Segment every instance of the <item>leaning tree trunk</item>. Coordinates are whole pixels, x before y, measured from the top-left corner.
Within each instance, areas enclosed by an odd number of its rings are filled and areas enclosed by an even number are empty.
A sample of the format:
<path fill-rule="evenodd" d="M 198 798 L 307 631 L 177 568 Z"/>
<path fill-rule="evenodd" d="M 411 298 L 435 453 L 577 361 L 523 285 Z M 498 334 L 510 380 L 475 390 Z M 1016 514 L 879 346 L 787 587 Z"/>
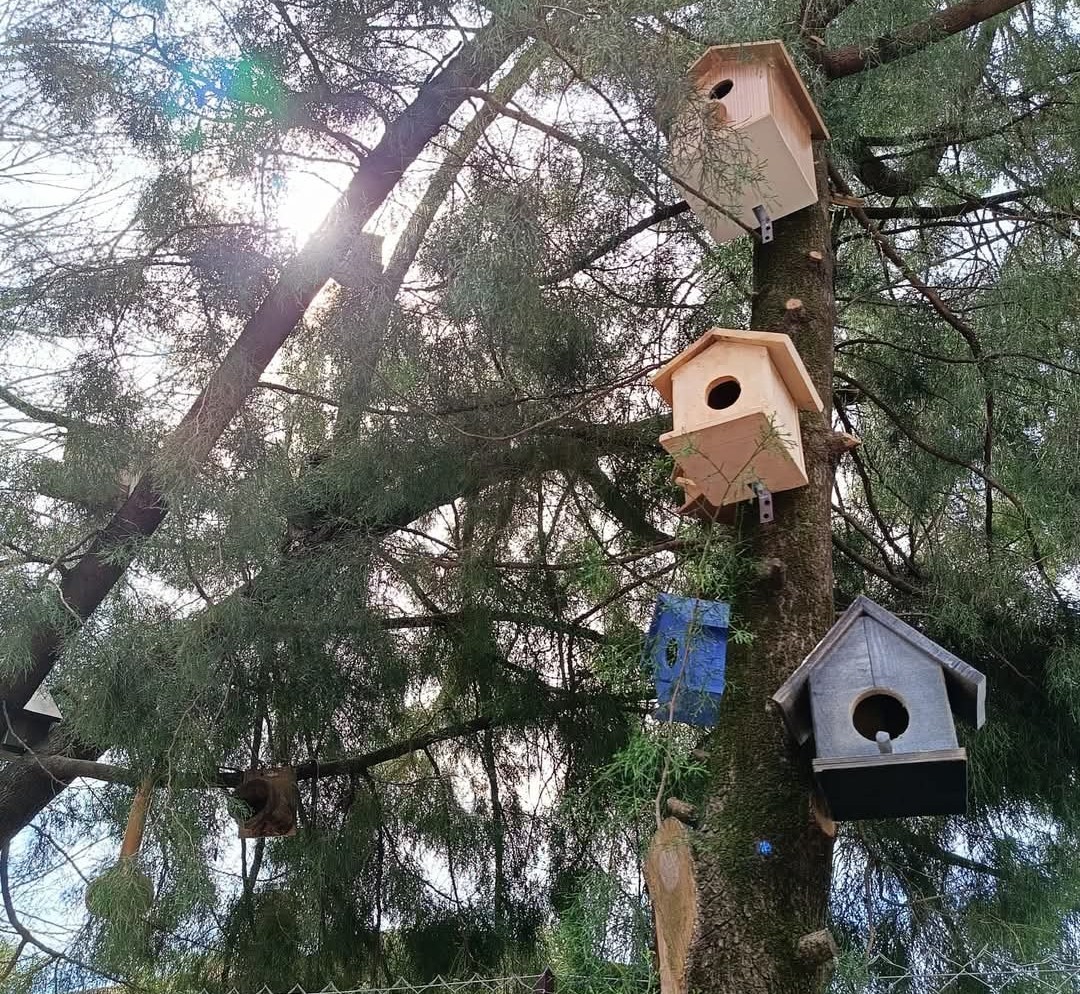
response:
<path fill-rule="evenodd" d="M 801 417 L 809 486 L 775 495 L 775 523 L 758 525 L 756 507 L 746 506 L 741 526 L 759 560 L 777 560 L 770 578 L 736 609 L 755 637 L 750 647 L 730 645 L 721 718 L 709 741 L 711 776 L 709 797 L 693 847 L 698 897 L 697 921 L 688 961 L 689 990 L 709 994 L 809 994 L 823 986 L 824 969 L 799 957 L 798 939 L 823 927 L 830 879 L 831 841 L 811 816 L 808 761 L 789 750 L 769 698 L 833 623 L 830 503 L 833 470 L 827 414 Z M 826 174 L 820 144 L 816 149 L 820 203 L 776 222 L 774 242 L 755 246 L 752 329 L 789 332 L 827 406 L 831 395 L 834 305 Z"/>

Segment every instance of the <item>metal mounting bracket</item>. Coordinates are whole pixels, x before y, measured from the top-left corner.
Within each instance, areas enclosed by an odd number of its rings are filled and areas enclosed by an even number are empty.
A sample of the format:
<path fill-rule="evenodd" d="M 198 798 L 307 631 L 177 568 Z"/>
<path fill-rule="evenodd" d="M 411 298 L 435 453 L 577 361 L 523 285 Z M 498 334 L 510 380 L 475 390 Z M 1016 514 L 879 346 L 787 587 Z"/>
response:
<path fill-rule="evenodd" d="M 763 524 L 774 522 L 773 495 L 765 486 L 759 482 L 754 482 L 749 485 L 758 501 L 759 513 L 759 522 Z"/>
<path fill-rule="evenodd" d="M 753 213 L 759 225 L 761 240 L 762 244 L 767 244 L 773 241 L 773 222 L 763 205 L 758 205 L 753 208 Z"/>

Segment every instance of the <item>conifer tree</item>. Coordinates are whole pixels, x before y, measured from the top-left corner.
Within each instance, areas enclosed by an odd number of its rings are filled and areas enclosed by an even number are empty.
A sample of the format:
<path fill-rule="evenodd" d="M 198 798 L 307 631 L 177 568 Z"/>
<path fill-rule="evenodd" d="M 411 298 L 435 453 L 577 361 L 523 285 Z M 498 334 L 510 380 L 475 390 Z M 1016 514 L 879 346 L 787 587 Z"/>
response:
<path fill-rule="evenodd" d="M 1076 451 L 1080 28 L 1068 0 L 778 0 L 564 4 L 415 2 L 74 2 L 5 8 L 1 363 L 0 694 L 11 714 L 44 679 L 65 717 L 0 766 L 0 888 L 13 945 L 3 982 L 14 989 L 96 983 L 285 989 L 542 969 L 639 985 L 653 975 L 651 917 L 638 869 L 668 797 L 695 803 L 700 922 L 690 957 L 689 988 L 702 993 L 1039 989 L 1039 968 L 1076 961 L 1078 701 Z M 835 841 L 810 811 L 809 754 L 786 743 L 770 697 L 856 595 L 866 593 L 989 675 L 988 725 L 968 741 L 971 782 L 967 816 L 842 824 Z M 671 421 L 646 376 L 713 325 L 790 333 L 828 409 L 802 420 L 810 486 L 777 495 L 773 525 L 745 507 L 728 523 L 679 518 L 671 461 L 656 442 Z M 712 244 L 671 179 L 664 110 L 687 96 L 687 66 L 711 44 L 772 38 L 787 43 L 833 134 L 815 147 L 819 204 L 777 221 L 775 239 Z M 704 735 L 654 718 L 643 631 L 661 590 L 730 601 L 734 614 L 725 694 L 716 728 Z M 293 837 L 232 841 L 245 808 L 245 771 L 294 767 L 300 800 Z M 798 939 L 828 925 L 842 949 L 836 966 L 800 957 Z M 141 845 L 117 858 L 136 795 L 149 801 Z M 342 193 L 319 228 L 303 195 L 323 183 Z M 736 187 L 741 170 L 719 160 L 715 179 Z M 53 936 L 42 925 L 62 912 L 73 928 Z"/>

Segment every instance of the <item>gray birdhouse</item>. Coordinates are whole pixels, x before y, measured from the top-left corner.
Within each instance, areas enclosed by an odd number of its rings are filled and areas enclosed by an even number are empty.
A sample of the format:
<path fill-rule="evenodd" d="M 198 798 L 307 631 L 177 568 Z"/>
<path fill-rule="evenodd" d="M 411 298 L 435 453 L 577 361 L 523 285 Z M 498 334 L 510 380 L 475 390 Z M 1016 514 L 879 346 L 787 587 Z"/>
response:
<path fill-rule="evenodd" d="M 965 813 L 966 807 L 966 751 L 958 746 L 953 715 L 961 717 L 978 729 L 985 720 L 986 677 L 866 597 L 859 596 L 772 699 L 779 707 L 789 732 L 800 745 L 813 737 L 815 744 L 814 775 L 835 820 L 847 820 Z"/>
<path fill-rule="evenodd" d="M 0 741 L 0 748 L 7 752 L 20 754 L 44 741 L 52 725 L 61 720 L 62 715 L 50 695 L 43 687 L 39 687 L 31 697 L 24 708 L 5 710 L 6 720 L 3 725 L 3 735 Z"/>

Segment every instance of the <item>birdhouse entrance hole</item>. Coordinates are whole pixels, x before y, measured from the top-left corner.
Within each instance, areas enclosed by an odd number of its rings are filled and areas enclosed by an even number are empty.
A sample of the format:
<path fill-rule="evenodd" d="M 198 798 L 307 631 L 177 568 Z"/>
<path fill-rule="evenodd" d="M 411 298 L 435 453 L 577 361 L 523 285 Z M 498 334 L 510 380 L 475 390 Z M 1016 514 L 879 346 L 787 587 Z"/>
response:
<path fill-rule="evenodd" d="M 878 691 L 866 696 L 855 706 L 852 718 L 855 729 L 866 739 L 875 741 L 879 732 L 883 731 L 887 733 L 890 739 L 896 739 L 907 730 L 909 723 L 909 714 L 903 703 L 894 695 Z"/>
<path fill-rule="evenodd" d="M 732 91 L 734 84 L 732 79 L 722 79 L 709 91 L 709 98 L 715 100 L 722 100 Z"/>
<path fill-rule="evenodd" d="M 737 402 L 741 394 L 741 385 L 734 377 L 725 377 L 711 384 L 707 393 L 707 403 L 710 408 L 717 410 L 723 410 L 731 407 Z"/>

